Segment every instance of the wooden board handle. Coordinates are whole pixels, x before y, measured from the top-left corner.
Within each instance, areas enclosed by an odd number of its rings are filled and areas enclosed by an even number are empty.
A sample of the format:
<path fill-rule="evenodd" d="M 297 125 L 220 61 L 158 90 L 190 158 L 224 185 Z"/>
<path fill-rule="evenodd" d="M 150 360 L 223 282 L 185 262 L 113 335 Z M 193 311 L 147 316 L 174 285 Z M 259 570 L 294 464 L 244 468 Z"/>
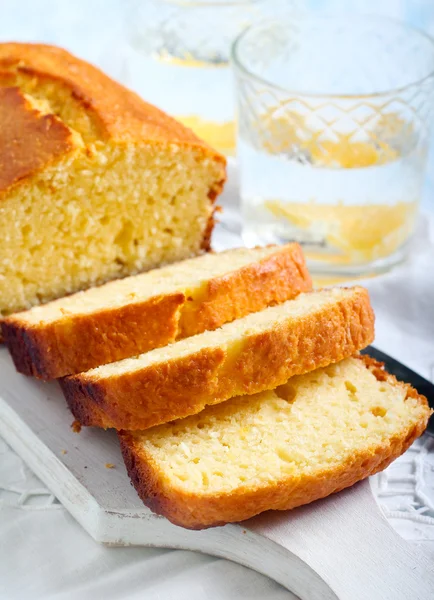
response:
<path fill-rule="evenodd" d="M 434 600 L 434 565 L 422 551 L 406 542 L 392 529 L 383 516 L 374 498 L 368 481 L 364 481 L 349 489 L 323 500 L 287 513 L 269 513 L 258 516 L 248 522 L 249 529 L 275 542 L 296 555 L 316 572 L 340 600 Z M 295 590 L 302 600 L 313 600 L 312 596 L 305 595 L 301 589 Z"/>

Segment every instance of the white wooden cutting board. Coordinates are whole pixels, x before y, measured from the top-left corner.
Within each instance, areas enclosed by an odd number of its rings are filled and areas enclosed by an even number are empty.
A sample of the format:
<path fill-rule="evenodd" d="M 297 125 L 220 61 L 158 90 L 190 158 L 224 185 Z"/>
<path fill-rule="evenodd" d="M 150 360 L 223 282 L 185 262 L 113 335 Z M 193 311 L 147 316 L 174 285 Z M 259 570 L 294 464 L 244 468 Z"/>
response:
<path fill-rule="evenodd" d="M 364 482 L 329 498 L 289 512 L 267 513 L 243 523 L 199 531 L 184 530 L 153 514 L 140 501 L 130 483 L 124 468 L 116 437 L 113 432 L 84 427 L 79 435 L 71 430 L 72 417 L 67 408 L 58 384 L 37 382 L 16 373 L 4 346 L 0 351 L 0 434 L 25 461 L 85 529 L 97 542 L 116 545 L 138 545 L 190 549 L 226 558 L 252 568 L 274 579 L 305 600 L 434 600 L 434 566 L 423 553 L 403 540 L 392 530 L 379 511 L 368 482 Z M 115 468 L 105 468 L 110 462 Z"/>

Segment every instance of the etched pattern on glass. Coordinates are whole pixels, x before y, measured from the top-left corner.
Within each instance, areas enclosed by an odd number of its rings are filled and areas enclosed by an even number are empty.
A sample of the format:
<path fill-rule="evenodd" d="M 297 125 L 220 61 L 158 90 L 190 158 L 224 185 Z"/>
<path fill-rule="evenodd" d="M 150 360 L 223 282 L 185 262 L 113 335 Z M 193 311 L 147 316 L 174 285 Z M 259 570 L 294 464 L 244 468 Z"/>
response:
<path fill-rule="evenodd" d="M 352 21 L 324 18 L 265 23 L 252 29 L 241 37 L 234 50 L 239 122 L 238 155 L 240 160 L 244 242 L 248 245 L 297 241 L 304 245 L 310 267 L 319 272 L 362 274 L 366 272 L 383 270 L 403 259 L 410 244 L 422 188 L 434 102 L 434 45 L 431 40 L 402 26 L 366 19 Z"/>

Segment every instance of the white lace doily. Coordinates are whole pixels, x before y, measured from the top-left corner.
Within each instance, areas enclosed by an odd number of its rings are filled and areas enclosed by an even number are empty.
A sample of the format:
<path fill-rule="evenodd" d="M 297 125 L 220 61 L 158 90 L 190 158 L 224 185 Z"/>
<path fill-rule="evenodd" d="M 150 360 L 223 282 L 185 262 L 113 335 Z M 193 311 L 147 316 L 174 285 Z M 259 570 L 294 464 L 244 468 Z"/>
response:
<path fill-rule="evenodd" d="M 416 441 L 409 450 L 386 470 L 372 478 L 373 488 L 379 503 L 385 515 L 393 526 L 404 538 L 415 541 L 432 542 L 434 550 L 434 437 L 427 434 Z"/>

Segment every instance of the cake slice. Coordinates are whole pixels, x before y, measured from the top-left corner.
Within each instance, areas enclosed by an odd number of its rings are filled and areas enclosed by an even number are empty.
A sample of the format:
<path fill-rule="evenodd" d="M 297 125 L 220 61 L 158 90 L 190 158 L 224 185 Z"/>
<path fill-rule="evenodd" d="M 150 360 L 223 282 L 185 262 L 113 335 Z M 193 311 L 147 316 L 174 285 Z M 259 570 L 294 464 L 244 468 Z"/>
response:
<path fill-rule="evenodd" d="M 216 198 L 221 191 L 225 178 L 225 158 L 196 137 L 191 131 L 110 78 L 95 67 L 57 47 L 40 44 L 0 43 L 0 318 L 88 287 L 197 255 L 209 249 Z"/>
<path fill-rule="evenodd" d="M 208 407 L 200 414 L 153 428 L 145 432 L 119 432 L 121 447 L 128 472 L 134 486 L 145 504 L 177 525 L 193 529 L 199 529 L 247 519 L 269 509 L 286 510 L 308 503 L 341 490 L 383 469 L 406 450 L 425 429 L 430 413 L 426 399 L 409 386 L 399 382 L 368 357 L 348 358 L 334 365 L 292 378 L 283 386 L 248 397 L 238 397 L 217 406 Z"/>
<path fill-rule="evenodd" d="M 81 372 L 97 366 L 142 353 L 154 348 L 168 344 L 176 339 L 215 329 L 225 323 L 295 297 L 298 293 L 311 289 L 311 282 L 300 246 L 296 244 L 250 249 L 240 248 L 216 254 L 208 254 L 145 273 L 105 284 L 6 318 L 2 326 L 3 335 L 18 371 L 44 379 L 50 379 Z"/>
<path fill-rule="evenodd" d="M 283 384 L 288 378 L 346 358 L 368 345 L 374 338 L 374 318 L 367 291 L 361 287 L 329 289 L 301 294 L 295 299 L 247 316 L 222 326 L 219 330 L 205 332 L 138 356 L 109 364 L 61 380 L 61 385 L 74 416 L 84 425 L 94 425 L 119 429 L 143 429 L 200 412 L 206 405 L 219 403 L 239 394 L 251 394 Z"/>

